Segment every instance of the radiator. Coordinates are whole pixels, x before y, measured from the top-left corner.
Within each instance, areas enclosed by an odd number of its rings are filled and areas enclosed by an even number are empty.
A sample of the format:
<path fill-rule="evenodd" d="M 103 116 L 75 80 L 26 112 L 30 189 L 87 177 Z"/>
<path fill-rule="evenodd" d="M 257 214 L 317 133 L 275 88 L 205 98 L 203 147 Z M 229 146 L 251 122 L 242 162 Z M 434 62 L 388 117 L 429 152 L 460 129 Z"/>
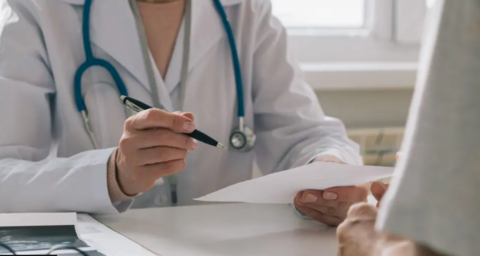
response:
<path fill-rule="evenodd" d="M 354 141 L 360 145 L 361 154 L 364 160 L 365 165 L 394 166 L 396 161 L 395 156 L 400 149 L 404 134 L 404 127 L 387 127 L 385 128 L 377 128 L 355 129 L 348 130 L 348 136 Z"/>

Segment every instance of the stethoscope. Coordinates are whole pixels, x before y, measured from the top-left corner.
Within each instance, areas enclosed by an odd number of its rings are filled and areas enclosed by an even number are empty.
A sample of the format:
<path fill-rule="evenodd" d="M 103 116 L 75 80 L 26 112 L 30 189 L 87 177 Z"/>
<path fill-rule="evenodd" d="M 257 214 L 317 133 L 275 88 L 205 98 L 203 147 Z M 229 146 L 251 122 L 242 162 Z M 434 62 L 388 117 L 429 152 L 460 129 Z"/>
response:
<path fill-rule="evenodd" d="M 83 99 L 81 82 L 83 74 L 90 68 L 96 66 L 102 67 L 108 71 L 113 79 L 120 95 L 128 96 L 127 89 L 123 81 L 118 72 L 112 64 L 105 60 L 97 58 L 93 55 L 90 39 L 90 17 L 92 0 L 85 0 L 83 15 L 82 31 L 84 48 L 86 61 L 77 69 L 74 80 L 74 94 L 77 108 L 81 115 L 87 132 L 95 149 L 99 148 L 98 143 L 88 117 L 88 113 Z M 250 151 L 255 146 L 256 136 L 252 130 L 244 124 L 244 109 L 243 86 L 240 63 L 237 51 L 234 35 L 229 21 L 220 0 L 212 0 L 219 14 L 228 38 L 232 57 L 233 66 L 235 77 L 239 125 L 231 133 L 229 139 L 230 146 L 236 150 L 244 152 Z M 130 0 L 130 4 L 133 10 L 137 23 L 137 28 L 142 45 L 142 52 L 146 67 L 146 71 L 149 79 L 154 107 L 164 109 L 157 96 L 157 87 L 155 81 L 152 64 L 149 57 L 148 46 L 141 22 L 141 18 L 134 0 Z M 180 86 L 180 106 L 183 106 L 183 100 L 185 92 L 185 84 L 187 77 L 190 43 L 191 17 L 191 0 L 187 0 L 186 6 L 185 27 L 185 41 Z"/>

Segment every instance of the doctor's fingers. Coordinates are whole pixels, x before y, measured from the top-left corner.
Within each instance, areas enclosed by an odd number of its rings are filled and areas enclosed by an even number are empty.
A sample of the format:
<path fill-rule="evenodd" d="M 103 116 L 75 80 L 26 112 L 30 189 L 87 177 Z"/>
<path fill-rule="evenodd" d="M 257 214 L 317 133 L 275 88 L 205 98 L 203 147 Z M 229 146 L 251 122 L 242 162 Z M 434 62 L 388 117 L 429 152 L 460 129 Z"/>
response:
<path fill-rule="evenodd" d="M 170 147 L 182 149 L 191 150 L 195 149 L 198 145 L 198 141 L 184 134 L 182 134 L 166 129 L 153 129 L 151 130 L 137 131 L 129 132 L 122 138 L 121 142 L 124 146 L 137 148 L 140 149 L 145 149 L 155 147 Z"/>
<path fill-rule="evenodd" d="M 180 115 L 188 118 L 192 120 L 190 121 L 195 121 L 195 119 L 193 113 L 188 112 L 184 112 L 177 111 L 173 112 L 173 114 Z"/>
<path fill-rule="evenodd" d="M 335 200 L 328 200 L 323 198 L 323 191 L 317 190 L 307 190 L 298 193 L 295 199 L 297 203 L 303 206 L 313 206 L 318 205 L 336 208 L 338 206 L 338 202 Z"/>
<path fill-rule="evenodd" d="M 185 168 L 186 164 L 185 160 L 183 159 L 181 160 L 177 160 L 166 162 L 148 165 L 142 166 L 135 169 L 137 176 L 142 177 L 148 184 L 153 186 L 156 180 L 160 178 L 172 175 L 181 171 Z"/>
<path fill-rule="evenodd" d="M 338 226 L 341 222 L 342 224 L 343 219 L 340 218 L 335 216 L 330 216 L 322 213 L 322 212 L 306 207 L 299 206 L 298 209 L 309 217 L 322 223 L 331 226 Z"/>
<path fill-rule="evenodd" d="M 302 192 L 297 195 L 294 201 L 296 206 L 320 212 L 327 216 L 338 217 L 342 219 L 346 217 L 346 212 L 347 212 L 345 208 L 349 208 L 350 204 L 346 202 L 341 202 L 331 201 L 325 200 L 317 196 L 317 201 L 310 201 L 306 202 L 305 197 L 306 193 Z M 322 191 L 317 191 L 320 192 Z"/>
<path fill-rule="evenodd" d="M 186 158 L 188 151 L 184 149 L 173 148 L 167 147 L 155 147 L 153 148 L 143 149 L 135 151 L 134 156 L 135 166 L 150 165 L 160 163 L 168 162 L 176 160 L 182 160 Z"/>
<path fill-rule="evenodd" d="M 369 193 L 368 188 L 366 185 L 359 185 L 361 186 L 340 187 L 336 187 L 327 189 L 323 191 L 323 198 L 329 200 L 334 200 L 340 202 L 354 202 L 356 203 L 361 202 L 365 202 L 367 199 Z"/>
<path fill-rule="evenodd" d="M 149 110 L 142 111 L 130 117 L 125 121 L 125 125 L 124 129 L 129 131 L 136 130 L 144 130 L 156 128 L 165 128 L 177 131 L 185 132 L 189 133 L 195 131 L 195 126 L 192 119 L 187 116 L 181 115 L 175 113 L 171 113 L 158 109 L 147 109 Z"/>

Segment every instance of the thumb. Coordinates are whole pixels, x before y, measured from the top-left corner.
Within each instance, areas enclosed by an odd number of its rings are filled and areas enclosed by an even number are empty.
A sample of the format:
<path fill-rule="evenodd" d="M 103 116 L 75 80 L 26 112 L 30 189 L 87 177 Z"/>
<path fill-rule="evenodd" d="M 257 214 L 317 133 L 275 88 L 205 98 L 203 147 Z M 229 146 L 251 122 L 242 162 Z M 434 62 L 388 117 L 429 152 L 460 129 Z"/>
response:
<path fill-rule="evenodd" d="M 195 121 L 195 119 L 193 113 L 187 112 L 182 113 L 181 115 L 190 119 L 193 121 Z"/>
<path fill-rule="evenodd" d="M 378 202 L 377 206 L 379 206 L 381 200 L 388 189 L 388 185 L 384 184 L 380 182 L 374 182 L 371 186 L 371 192 L 374 197 Z"/>
<path fill-rule="evenodd" d="M 176 112 L 172 112 L 173 114 L 188 118 L 189 119 L 193 122 L 194 122 L 194 115 L 192 113 L 186 112 L 174 111 Z M 180 133 L 182 132 L 178 130 L 174 130 L 176 131 L 175 132 Z"/>
<path fill-rule="evenodd" d="M 191 120 L 191 121 L 195 121 L 193 120 L 195 119 L 193 114 L 189 112 L 184 112 L 176 111 L 172 113 L 178 115 L 179 115 L 187 118 Z"/>

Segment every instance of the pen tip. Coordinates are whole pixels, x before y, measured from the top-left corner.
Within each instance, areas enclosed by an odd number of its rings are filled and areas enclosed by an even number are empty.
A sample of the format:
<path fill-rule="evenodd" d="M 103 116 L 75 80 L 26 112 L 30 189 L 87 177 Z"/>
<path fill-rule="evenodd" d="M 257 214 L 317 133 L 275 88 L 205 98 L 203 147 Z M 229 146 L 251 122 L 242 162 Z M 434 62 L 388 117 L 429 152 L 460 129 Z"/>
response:
<path fill-rule="evenodd" d="M 127 96 L 121 95 L 121 97 L 120 97 L 122 101 L 124 101 L 126 97 Z"/>
<path fill-rule="evenodd" d="M 218 148 L 225 149 L 225 150 L 228 149 L 227 147 L 220 143 L 218 143 L 217 146 Z"/>

